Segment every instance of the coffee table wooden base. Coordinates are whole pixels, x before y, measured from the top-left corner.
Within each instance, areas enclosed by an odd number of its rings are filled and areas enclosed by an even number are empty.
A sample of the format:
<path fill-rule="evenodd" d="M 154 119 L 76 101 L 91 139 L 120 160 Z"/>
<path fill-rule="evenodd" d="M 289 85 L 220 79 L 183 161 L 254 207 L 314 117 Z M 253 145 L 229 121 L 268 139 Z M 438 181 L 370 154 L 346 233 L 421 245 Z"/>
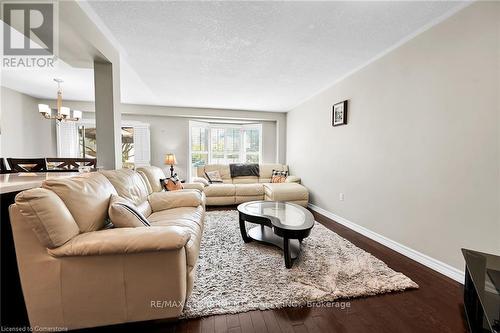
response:
<path fill-rule="evenodd" d="M 300 253 L 300 242 L 296 239 L 289 239 L 278 236 L 274 233 L 272 229 L 266 226 L 260 225 L 262 226 L 257 226 L 250 229 L 247 236 L 256 241 L 267 244 L 275 246 L 283 250 L 286 268 L 291 268 L 294 260 L 298 258 Z"/>
<path fill-rule="evenodd" d="M 254 240 L 266 244 L 275 246 L 282 249 L 284 254 L 284 259 L 286 268 L 291 268 L 294 260 L 300 255 L 302 240 L 310 235 L 311 230 L 314 225 L 314 218 L 310 212 L 302 207 L 292 203 L 264 201 L 253 201 L 238 205 L 239 219 L 239 226 L 242 238 L 245 244 Z M 258 225 L 250 229 L 247 234 L 246 225 L 246 221 Z"/>

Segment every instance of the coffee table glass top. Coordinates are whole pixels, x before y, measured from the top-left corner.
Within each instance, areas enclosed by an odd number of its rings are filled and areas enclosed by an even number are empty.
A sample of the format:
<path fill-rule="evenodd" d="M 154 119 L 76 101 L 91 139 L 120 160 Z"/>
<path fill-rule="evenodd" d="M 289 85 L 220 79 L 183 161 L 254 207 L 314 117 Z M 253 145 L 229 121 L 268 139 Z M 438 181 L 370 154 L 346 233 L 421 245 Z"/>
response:
<path fill-rule="evenodd" d="M 242 205 L 243 212 L 247 214 L 254 215 L 267 216 L 277 218 L 283 227 L 293 229 L 295 228 L 308 227 L 309 223 L 312 226 L 314 220 L 310 218 L 308 211 L 297 205 L 284 202 L 262 201 L 258 201 L 254 202 L 250 202 Z"/>

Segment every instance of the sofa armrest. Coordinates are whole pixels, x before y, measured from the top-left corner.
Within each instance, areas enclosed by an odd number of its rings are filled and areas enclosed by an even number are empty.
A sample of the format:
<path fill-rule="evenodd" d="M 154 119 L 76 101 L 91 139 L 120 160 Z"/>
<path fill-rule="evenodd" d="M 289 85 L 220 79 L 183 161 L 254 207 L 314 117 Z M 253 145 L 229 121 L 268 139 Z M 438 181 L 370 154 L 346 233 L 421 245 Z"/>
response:
<path fill-rule="evenodd" d="M 183 186 L 184 189 L 195 189 L 200 191 L 204 191 L 203 190 L 205 186 L 204 184 L 198 182 L 194 182 L 192 183 L 184 183 Z"/>
<path fill-rule="evenodd" d="M 201 204 L 205 210 L 206 200 L 206 196 L 204 192 L 200 189 L 197 187 L 195 188 L 185 188 L 181 190 L 177 190 L 176 192 L 182 191 L 185 192 L 195 192 L 199 194 L 200 194 L 201 200 L 200 206 Z"/>
<path fill-rule="evenodd" d="M 54 257 L 84 256 L 126 254 L 174 250 L 184 247 L 190 238 L 190 235 L 183 228 L 174 226 L 155 227 L 117 228 L 84 233 L 76 236 L 66 243 L 56 248 L 47 250 Z"/>
<path fill-rule="evenodd" d="M 299 183 L 300 185 L 301 181 L 301 178 L 296 176 L 289 176 L 287 177 L 285 182 L 290 183 Z"/>
<path fill-rule="evenodd" d="M 174 208 L 183 207 L 196 207 L 202 205 L 203 203 L 201 192 L 196 190 L 188 190 L 184 191 L 157 192 L 155 192 L 148 196 L 148 200 L 151 206 L 153 212 L 155 212 Z"/>
<path fill-rule="evenodd" d="M 209 182 L 206 178 L 200 177 L 192 177 L 191 183 L 199 183 L 203 185 L 204 186 L 202 187 L 209 186 L 210 183 Z"/>

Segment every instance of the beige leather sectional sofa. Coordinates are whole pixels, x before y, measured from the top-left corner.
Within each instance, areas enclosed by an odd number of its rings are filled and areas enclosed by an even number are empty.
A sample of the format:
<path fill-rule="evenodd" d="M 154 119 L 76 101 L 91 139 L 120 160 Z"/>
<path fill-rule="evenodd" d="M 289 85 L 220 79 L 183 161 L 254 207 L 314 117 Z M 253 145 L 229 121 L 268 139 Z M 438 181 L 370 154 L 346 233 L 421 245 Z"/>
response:
<path fill-rule="evenodd" d="M 136 321 L 177 317 L 181 314 L 185 301 L 192 290 L 203 227 L 205 198 L 203 192 L 191 190 L 158 193 L 155 184 L 150 184 L 146 174 L 128 170 L 117 170 L 85 174 L 76 177 L 45 181 L 42 187 L 21 192 L 9 209 L 22 288 L 31 326 L 74 329 Z M 148 220 L 152 227 L 107 228 L 108 206 L 113 193 L 130 200 Z"/>
<path fill-rule="evenodd" d="M 218 171 L 222 179 L 222 183 L 216 183 L 205 185 L 194 178 L 195 183 L 201 184 L 201 189 L 205 194 L 207 198 L 207 205 L 232 205 L 255 200 L 287 201 L 307 207 L 309 196 L 308 190 L 300 184 L 300 178 L 295 176 L 288 176 L 285 183 L 271 183 L 272 170 L 288 171 L 288 166 L 280 164 L 259 164 L 259 177 L 253 176 L 236 177 L 232 178 L 230 173 L 230 169 L 228 165 L 211 164 L 197 168 L 197 177 L 205 178 L 205 172 Z M 186 185 L 191 187 L 194 185 Z"/>
<path fill-rule="evenodd" d="M 198 182 L 185 184 L 185 190 L 163 193 L 160 179 L 165 177 L 163 171 L 156 167 L 139 168 L 135 171 L 126 169 L 84 174 L 70 178 L 46 180 L 41 187 L 21 192 L 9 210 L 22 288 L 31 326 L 73 329 L 147 320 L 179 317 L 186 300 L 192 291 L 204 221 L 205 203 L 216 205 L 227 205 L 253 200 L 282 200 L 307 205 L 308 193 L 297 177 L 289 177 L 286 184 L 270 184 L 272 169 L 286 170 L 286 166 L 262 164 L 260 168 L 260 177 L 230 177 L 228 166 L 210 165 L 198 171 L 201 177 L 205 170 L 220 170 L 224 183 L 205 186 Z M 108 228 L 108 211 L 112 195 L 118 195 L 132 203 L 138 211 L 146 217 L 151 227 Z"/>

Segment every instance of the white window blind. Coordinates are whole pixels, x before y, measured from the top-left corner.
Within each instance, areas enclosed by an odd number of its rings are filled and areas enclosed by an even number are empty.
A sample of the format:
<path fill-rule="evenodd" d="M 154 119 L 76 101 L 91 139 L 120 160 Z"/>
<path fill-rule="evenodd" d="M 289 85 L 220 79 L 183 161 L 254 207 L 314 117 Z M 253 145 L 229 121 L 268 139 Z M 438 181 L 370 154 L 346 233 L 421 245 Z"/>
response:
<path fill-rule="evenodd" d="M 134 160 L 135 167 L 146 166 L 150 165 L 151 156 L 150 149 L 150 132 L 149 125 L 146 124 L 142 125 L 134 125 L 134 149 L 135 153 Z"/>
<path fill-rule="evenodd" d="M 78 135 L 78 131 L 77 124 L 74 122 L 57 121 L 56 126 L 57 148 L 57 157 L 75 158 L 79 156 Z"/>

